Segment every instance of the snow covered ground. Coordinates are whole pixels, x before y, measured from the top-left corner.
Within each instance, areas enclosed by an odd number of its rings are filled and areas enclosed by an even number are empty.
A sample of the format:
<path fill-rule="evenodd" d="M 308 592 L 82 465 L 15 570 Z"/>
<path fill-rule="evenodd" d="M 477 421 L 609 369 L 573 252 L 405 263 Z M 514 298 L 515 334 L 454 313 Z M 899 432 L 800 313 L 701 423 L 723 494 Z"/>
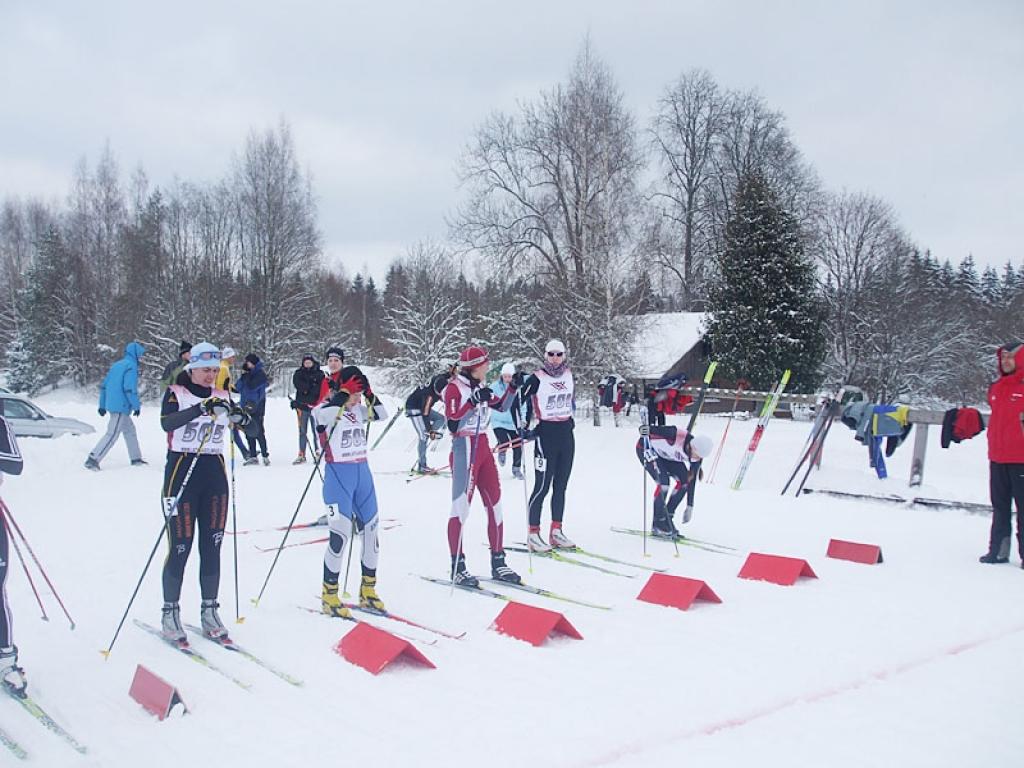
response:
<path fill-rule="evenodd" d="M 728 487 L 754 422 L 734 422 L 715 485 L 701 485 L 689 535 L 739 547 L 739 556 L 723 555 L 651 541 L 652 557 L 642 560 L 641 539 L 612 533 L 610 525 L 640 527 L 642 474 L 633 454 L 635 427 L 577 425 L 577 454 L 566 516 L 566 532 L 587 548 L 705 580 L 724 601 L 683 612 L 635 601 L 647 575 L 623 566 L 630 579 L 552 562 L 510 553 L 509 562 L 531 583 L 614 607 L 605 612 L 513 593 L 519 600 L 564 612 L 586 639 L 556 639 L 540 649 L 487 630 L 504 603 L 428 584 L 410 574 L 445 575 L 449 481 L 430 477 L 409 483 L 398 473 L 413 461 L 412 432 L 404 418 L 371 455 L 382 515 L 402 524 L 382 534 L 379 592 L 391 609 L 468 636 L 420 646 L 438 669 L 396 666 L 375 677 L 337 656 L 332 647 L 353 625 L 296 609 L 318 604 L 323 544 L 285 550 L 260 607 L 251 604 L 269 568 L 278 532 L 246 534 L 238 539 L 243 623 L 230 625 L 235 640 L 306 681 L 295 689 L 243 659 L 198 640 L 195 647 L 253 686 L 247 692 L 179 655 L 128 623 L 108 661 L 102 655 L 161 526 L 159 503 L 164 438 L 151 404 L 138 422 L 148 468 L 131 468 L 122 445 L 111 451 L 98 475 L 80 466 L 97 435 L 48 441 L 23 439 L 26 473 L 5 483 L 1 492 L 79 624 L 72 633 L 51 599 L 44 624 L 13 552 L 9 587 L 16 637 L 34 696 L 91 749 L 81 758 L 28 718 L 11 700 L 0 699 L 0 725 L 27 748 L 36 764 L 52 766 L 307 765 L 732 766 L 754 762 L 762 766 L 1018 766 L 1024 749 L 1018 714 L 1024 637 L 1024 574 L 1015 555 L 1009 566 L 979 566 L 990 523 L 986 516 L 823 497 L 783 498 L 778 495 L 810 425 L 772 421 L 741 492 Z M 239 528 L 284 525 L 291 516 L 312 467 L 289 465 L 295 453 L 294 418 L 282 398 L 267 407 L 272 466 L 237 468 Z M 889 461 L 890 480 L 876 481 L 849 429 L 835 426 L 813 486 L 905 493 L 911 445 Z M 984 437 L 941 451 L 935 432 L 921 495 L 985 501 L 987 484 Z M 180 687 L 191 714 L 158 723 L 126 695 L 136 664 L 141 662 Z M 820 577 L 788 588 L 736 578 L 749 550 L 806 558 Z M 823 557 L 830 537 L 881 544 L 885 564 L 865 566 Z M 524 493 L 505 467 L 503 475 L 507 543 L 524 539 Z M 465 539 L 470 570 L 486 576 L 485 515 L 475 503 Z M 131 615 L 156 624 L 161 602 L 158 561 L 147 577 Z M 41 399 L 47 410 L 102 425 L 91 404 L 61 393 Z M 182 600 L 185 619 L 198 622 L 197 552 L 193 550 Z M 234 618 L 230 537 L 223 548 L 222 616 Z M 298 517 L 310 521 L 322 512 L 317 480 Z M 701 426 L 718 437 L 726 419 L 707 417 Z M 324 535 L 316 528 L 292 533 L 292 543 Z M 0 765 L 15 762 L 7 750 L 0 750 Z"/>

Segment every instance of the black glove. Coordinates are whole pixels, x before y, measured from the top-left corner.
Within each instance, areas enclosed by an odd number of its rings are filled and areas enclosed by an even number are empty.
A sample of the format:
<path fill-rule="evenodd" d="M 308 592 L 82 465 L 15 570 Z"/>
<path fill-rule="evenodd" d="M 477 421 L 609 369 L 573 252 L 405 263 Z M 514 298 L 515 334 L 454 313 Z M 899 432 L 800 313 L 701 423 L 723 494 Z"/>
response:
<path fill-rule="evenodd" d="M 322 424 L 318 424 L 316 427 L 316 432 L 320 434 L 326 432 L 326 426 Z"/>
<path fill-rule="evenodd" d="M 106 409 L 105 409 L 101 407 L 101 408 L 98 409 L 98 413 L 101 417 L 105 417 L 107 413 Z"/>
<path fill-rule="evenodd" d="M 477 404 L 488 403 L 492 397 L 492 390 L 488 387 L 484 386 L 474 390 L 470 397 L 472 403 Z"/>
<path fill-rule="evenodd" d="M 510 384 L 512 387 L 517 389 L 521 387 L 525 381 L 525 375 L 520 371 L 514 372 L 510 381 Z"/>
<path fill-rule="evenodd" d="M 525 442 L 525 441 L 532 440 L 536 438 L 536 430 L 534 429 L 523 428 L 520 432 L 520 439 Z"/>
<path fill-rule="evenodd" d="M 439 440 L 443 438 L 443 433 L 438 431 L 430 431 L 428 434 L 428 438 L 432 440 Z"/>
<path fill-rule="evenodd" d="M 639 431 L 640 435 L 646 437 L 650 435 L 650 424 L 641 424 L 639 427 Z"/>
<path fill-rule="evenodd" d="M 348 392 L 342 390 L 334 393 L 329 399 L 327 403 L 329 406 L 342 408 L 346 405 L 351 396 Z"/>
<path fill-rule="evenodd" d="M 142 409 L 135 409 L 132 413 L 133 416 L 138 417 L 140 416 L 141 410 Z"/>
<path fill-rule="evenodd" d="M 199 404 L 201 413 L 208 416 L 217 417 L 227 415 L 230 413 L 232 407 L 230 403 L 219 397 L 211 397 L 204 400 Z"/>
<path fill-rule="evenodd" d="M 290 408 L 295 410 L 299 410 L 300 406 L 298 402 L 294 399 L 289 399 Z"/>
<path fill-rule="evenodd" d="M 340 382 L 332 378 L 328 378 L 328 384 L 329 390 L 337 392 L 340 388 Z"/>
<path fill-rule="evenodd" d="M 239 407 L 232 404 L 228 418 L 231 423 L 243 427 L 250 423 L 251 419 L 250 415 L 246 411 Z"/>

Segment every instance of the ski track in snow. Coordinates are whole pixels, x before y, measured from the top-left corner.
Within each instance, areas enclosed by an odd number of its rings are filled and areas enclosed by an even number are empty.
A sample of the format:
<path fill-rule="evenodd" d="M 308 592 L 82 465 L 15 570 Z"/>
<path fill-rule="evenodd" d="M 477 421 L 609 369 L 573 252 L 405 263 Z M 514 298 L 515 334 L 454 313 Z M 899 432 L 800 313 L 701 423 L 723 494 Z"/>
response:
<path fill-rule="evenodd" d="M 39 579 L 51 621 L 43 622 L 13 550 L 8 586 L 16 638 L 33 694 L 45 709 L 90 749 L 81 758 L 27 717 L 14 702 L 0 700 L 1 726 L 41 765 L 176 766 L 189 759 L 249 766 L 296 765 L 328 759 L 395 765 L 473 765 L 494 759 L 511 766 L 669 765 L 732 766 L 755 759 L 762 765 L 1015 766 L 1024 750 L 1024 733 L 1016 727 L 1024 636 L 1024 574 L 1015 555 L 1008 567 L 977 564 L 987 542 L 989 518 L 956 510 L 919 509 L 809 495 L 798 499 L 778 496 L 811 425 L 772 420 L 740 492 L 728 489 L 755 422 L 733 422 L 715 483 L 698 487 L 695 517 L 686 533 L 739 548 L 741 557 L 722 556 L 652 540 L 645 563 L 708 582 L 724 603 L 695 605 L 687 613 L 634 600 L 649 574 L 614 565 L 637 578 L 626 579 L 552 561 L 510 553 L 509 562 L 527 582 L 615 608 L 608 613 L 510 591 L 514 599 L 564 613 L 586 639 L 555 639 L 538 649 L 487 630 L 505 603 L 436 587 L 409 574 L 445 575 L 450 479 L 376 476 L 380 514 L 402 524 L 381 534 L 380 595 L 395 612 L 467 637 L 419 646 L 438 670 L 399 664 L 375 677 L 341 659 L 332 648 L 354 625 L 296 610 L 297 605 L 316 606 L 324 545 L 285 549 L 259 608 L 252 605 L 273 558 L 254 547 L 276 547 L 283 533 L 273 530 L 238 537 L 242 624 L 235 624 L 231 536 L 222 547 L 221 613 L 239 644 L 306 683 L 295 689 L 249 661 L 202 642 L 195 648 L 253 688 L 246 692 L 165 647 L 127 622 L 108 662 L 102 656 L 161 525 L 159 501 L 165 441 L 151 402 L 136 425 L 149 467 L 131 468 L 122 444 L 111 451 L 98 474 L 80 468 L 98 435 L 49 441 L 21 439 L 27 467 L 0 490 L 79 626 L 74 632 Z M 620 428 L 578 423 L 576 459 L 567 497 L 566 532 L 587 549 L 641 562 L 641 538 L 611 533 L 609 526 L 640 527 L 642 474 L 632 450 L 638 434 L 632 417 Z M 987 501 L 985 435 L 943 451 L 933 429 L 923 488 L 907 493 L 911 439 L 888 461 L 889 480 L 877 481 L 851 431 L 837 423 L 825 448 L 823 471 L 811 473 L 810 487 Z M 239 529 L 284 525 L 290 518 L 313 465 L 289 466 L 297 447 L 294 417 L 283 398 L 270 399 L 267 420 L 272 467 L 236 467 Z M 126 695 L 138 662 L 179 686 L 191 713 L 158 723 Z M 806 558 L 819 577 L 787 588 L 735 578 L 750 550 Z M 402 417 L 369 460 L 375 471 L 404 470 L 415 458 L 409 421 Z M 823 557 L 829 537 L 880 544 L 885 564 L 864 566 Z M 522 540 L 525 530 L 523 491 L 501 467 L 506 542 Z M 468 567 L 480 576 L 487 568 L 485 513 L 475 500 L 465 534 Z M 46 410 L 103 426 L 90 399 L 66 392 L 38 398 Z M 147 576 L 130 616 L 155 624 L 159 619 L 161 552 Z M 198 621 L 198 550 L 193 548 L 182 598 L 183 619 Z M 296 519 L 310 521 L 323 512 L 317 479 Z M 698 426 L 718 439 L 727 421 L 705 415 Z M 289 544 L 324 536 L 317 528 L 292 532 Z M 434 465 L 445 462 L 448 441 L 428 457 Z M 397 623 L 396 632 L 434 638 Z"/>

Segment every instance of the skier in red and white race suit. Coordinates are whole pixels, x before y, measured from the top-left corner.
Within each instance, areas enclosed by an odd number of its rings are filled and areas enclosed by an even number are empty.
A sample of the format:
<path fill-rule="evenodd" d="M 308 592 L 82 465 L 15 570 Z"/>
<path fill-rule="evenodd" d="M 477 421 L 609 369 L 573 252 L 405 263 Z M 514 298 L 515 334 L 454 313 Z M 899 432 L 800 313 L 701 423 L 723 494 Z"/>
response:
<path fill-rule="evenodd" d="M 644 468 L 655 480 L 652 535 L 670 538 L 680 535 L 673 520 L 676 509 L 687 494 L 690 484 L 696 482 L 700 461 L 709 456 L 715 445 L 708 435 L 691 435 L 685 429 L 674 426 L 654 426 L 643 424 L 639 429 L 641 436 L 636 445 L 636 453 Z M 693 506 L 687 505 L 681 523 L 688 523 L 692 517 Z M 674 479 L 675 485 L 670 494 L 670 485 Z"/>
<path fill-rule="evenodd" d="M 460 371 L 444 389 L 445 414 L 452 439 L 450 462 L 452 473 L 452 503 L 447 531 L 451 557 L 451 573 L 455 583 L 461 586 L 478 587 L 480 581 L 466 570 L 462 532 L 468 515 L 473 492 L 478 492 L 488 514 L 488 537 L 491 554 L 492 578 L 513 583 L 521 583 L 519 575 L 506 565 L 503 544 L 503 524 L 500 481 L 487 436 L 490 409 L 506 410 L 511 407 L 515 392 L 513 387 L 507 389 L 503 398 L 494 396 L 490 388 L 482 385 L 490 365 L 486 349 L 478 346 L 470 346 L 462 351 L 459 361 Z"/>

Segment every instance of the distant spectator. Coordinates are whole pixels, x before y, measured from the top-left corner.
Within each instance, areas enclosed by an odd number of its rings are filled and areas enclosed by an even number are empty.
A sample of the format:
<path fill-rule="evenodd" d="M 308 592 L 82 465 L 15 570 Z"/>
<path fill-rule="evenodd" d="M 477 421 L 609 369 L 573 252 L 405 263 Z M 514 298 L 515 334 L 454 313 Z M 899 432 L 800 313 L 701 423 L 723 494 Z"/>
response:
<path fill-rule="evenodd" d="M 251 421 L 244 427 L 248 443 L 248 456 L 245 461 L 246 465 L 258 464 L 257 442 L 265 466 L 270 464 L 264 425 L 268 380 L 261 361 L 257 355 L 250 353 L 244 358 L 243 373 L 236 384 L 240 399 L 241 407 L 249 414 Z"/>
<path fill-rule="evenodd" d="M 1012 506 L 1016 504 L 1018 550 L 1024 567 L 1024 345 L 1017 342 L 1001 346 L 997 352 L 999 378 L 989 386 L 988 399 L 991 410 L 988 428 L 988 452 L 990 463 L 990 492 L 993 511 L 988 552 L 979 558 L 981 563 L 1008 563 L 1011 546 L 1012 522 Z"/>
<path fill-rule="evenodd" d="M 132 416 L 140 415 L 141 404 L 137 389 L 139 361 L 146 350 L 140 343 L 133 341 L 126 346 L 124 357 L 111 366 L 100 388 L 98 412 L 101 417 L 110 414 L 107 431 L 88 456 L 84 466 L 93 471 L 100 471 L 100 463 L 116 441 L 119 435 L 124 435 L 132 466 L 147 464 L 142 457 Z"/>
<path fill-rule="evenodd" d="M 161 379 L 164 389 L 176 383 L 181 384 L 182 382 L 178 381 L 179 377 L 186 376 L 185 371 L 185 367 L 189 362 L 189 357 L 192 344 L 186 341 L 180 341 L 179 354 L 177 358 L 171 361 L 165 367 Z"/>
<path fill-rule="evenodd" d="M 317 360 L 311 355 L 307 354 L 302 359 L 301 366 L 295 370 L 292 376 L 296 394 L 290 405 L 296 412 L 298 431 L 299 448 L 298 455 L 293 464 L 301 464 L 306 461 L 307 433 L 312 425 L 311 408 L 318 401 L 321 387 L 326 378 Z"/>

